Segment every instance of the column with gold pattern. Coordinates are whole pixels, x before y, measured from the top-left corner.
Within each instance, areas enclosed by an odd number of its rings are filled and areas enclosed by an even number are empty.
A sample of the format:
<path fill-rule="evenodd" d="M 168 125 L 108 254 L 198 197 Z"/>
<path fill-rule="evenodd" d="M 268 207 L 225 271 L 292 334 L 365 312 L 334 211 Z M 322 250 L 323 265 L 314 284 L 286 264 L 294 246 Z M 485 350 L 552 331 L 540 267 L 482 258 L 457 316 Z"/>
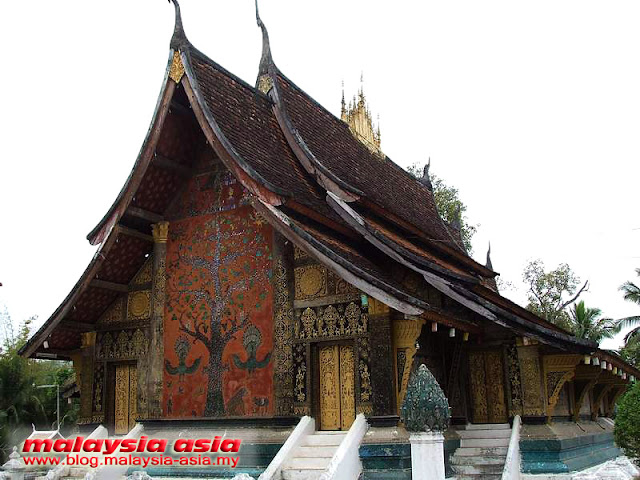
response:
<path fill-rule="evenodd" d="M 150 347 L 148 351 L 148 376 L 147 380 L 148 402 L 148 417 L 153 418 L 158 418 L 162 416 L 163 367 L 164 361 L 163 327 L 164 317 L 166 273 L 166 245 L 168 237 L 169 222 L 160 222 L 152 225 L 152 231 L 154 242 L 153 261 L 152 296 L 152 308 L 150 324 Z"/>

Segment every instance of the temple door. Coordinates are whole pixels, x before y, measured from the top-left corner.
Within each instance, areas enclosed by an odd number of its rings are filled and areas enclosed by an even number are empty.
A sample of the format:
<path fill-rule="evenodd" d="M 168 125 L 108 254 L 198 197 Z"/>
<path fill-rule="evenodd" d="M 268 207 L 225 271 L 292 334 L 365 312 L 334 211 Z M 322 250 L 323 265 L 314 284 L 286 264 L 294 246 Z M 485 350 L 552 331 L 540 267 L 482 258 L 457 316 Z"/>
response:
<path fill-rule="evenodd" d="M 135 420 L 137 412 L 136 406 L 137 384 L 137 373 L 136 366 L 131 364 L 119 364 L 115 366 L 115 425 L 115 435 L 127 434 L 135 424 Z"/>
<path fill-rule="evenodd" d="M 479 424 L 488 423 L 506 423 L 508 420 L 505 396 L 502 354 L 501 350 L 488 350 L 484 351 L 469 351 L 469 364 L 471 381 L 472 411 L 473 423 Z"/>
<path fill-rule="evenodd" d="M 349 345 L 328 345 L 319 347 L 320 419 L 320 430 L 348 430 L 355 418 L 355 380 L 354 347 Z"/>

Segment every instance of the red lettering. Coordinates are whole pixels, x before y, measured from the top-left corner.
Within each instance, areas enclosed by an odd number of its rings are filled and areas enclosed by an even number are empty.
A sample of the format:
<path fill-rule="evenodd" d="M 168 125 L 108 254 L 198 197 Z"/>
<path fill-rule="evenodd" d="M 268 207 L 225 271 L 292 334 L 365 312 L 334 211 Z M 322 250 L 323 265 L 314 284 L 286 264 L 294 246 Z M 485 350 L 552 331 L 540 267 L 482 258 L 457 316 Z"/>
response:
<path fill-rule="evenodd" d="M 174 451 L 179 452 L 191 452 L 193 448 L 194 441 L 190 439 L 189 440 L 185 439 L 178 439 L 174 444 Z"/>
<path fill-rule="evenodd" d="M 211 442 L 210 440 L 202 439 L 198 439 L 200 440 L 196 440 L 195 445 L 194 452 L 206 452 L 208 449 Z"/>
<path fill-rule="evenodd" d="M 166 448 L 167 442 L 167 440 L 165 440 L 151 439 L 148 443 L 147 447 L 147 451 L 150 452 L 164 452 Z"/>
<path fill-rule="evenodd" d="M 143 452 L 147 442 L 147 438 L 149 438 L 145 436 L 141 436 L 138 445 L 137 452 Z"/>
<path fill-rule="evenodd" d="M 121 444 L 122 440 L 118 439 L 114 440 L 110 439 L 106 439 L 105 442 L 106 446 L 105 451 L 106 454 L 113 454 L 120 444 Z"/>
<path fill-rule="evenodd" d="M 56 452 L 71 452 L 73 447 L 73 441 L 71 440 L 63 439 L 60 439 L 56 440 L 53 446 L 53 450 Z"/>
<path fill-rule="evenodd" d="M 98 440 L 90 439 L 88 439 L 84 442 L 83 447 L 83 451 L 86 452 L 100 452 L 104 441 L 102 439 Z"/>
<path fill-rule="evenodd" d="M 74 444 L 73 450 L 71 451 L 76 452 L 80 452 L 81 450 L 82 444 L 84 440 L 84 437 L 80 436 L 78 437 L 76 437 Z"/>
<path fill-rule="evenodd" d="M 212 444 L 211 449 L 210 451 L 215 452 L 217 452 L 219 448 L 220 444 L 221 438 L 220 436 L 216 436 Z"/>
<path fill-rule="evenodd" d="M 135 449 L 136 440 L 134 439 L 124 439 L 123 441 L 122 439 L 120 451 L 123 453 L 133 452 Z"/>
<path fill-rule="evenodd" d="M 240 447 L 241 441 L 242 440 L 236 439 L 227 439 L 223 441 L 222 440 L 221 446 L 220 448 L 222 452 L 238 452 Z"/>
<path fill-rule="evenodd" d="M 24 443 L 23 448 L 23 452 L 29 452 L 29 450 L 32 446 L 34 447 L 33 452 L 38 452 L 42 451 L 46 452 L 50 452 L 53 444 L 53 441 L 50 439 L 27 439 Z M 41 450 L 43 446 L 44 446 L 44 450 Z"/>

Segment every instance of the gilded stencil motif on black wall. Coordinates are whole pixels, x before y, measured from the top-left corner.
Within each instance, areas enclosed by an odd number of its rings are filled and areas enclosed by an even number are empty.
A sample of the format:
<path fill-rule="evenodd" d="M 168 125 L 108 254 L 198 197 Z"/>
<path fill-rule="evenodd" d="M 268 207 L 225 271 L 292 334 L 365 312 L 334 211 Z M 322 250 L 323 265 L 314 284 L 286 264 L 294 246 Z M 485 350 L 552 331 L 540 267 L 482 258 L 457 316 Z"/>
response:
<path fill-rule="evenodd" d="M 346 304 L 330 305 L 296 310 L 295 335 L 297 339 L 311 339 L 319 337 L 332 337 L 349 336 L 366 334 L 368 330 L 368 318 L 365 307 L 362 307 L 354 302 Z"/>
<path fill-rule="evenodd" d="M 129 330 L 125 330 L 102 332 L 98 333 L 96 341 L 96 358 L 100 360 L 114 360 L 137 359 L 147 353 L 147 340 L 142 329 Z"/>
<path fill-rule="evenodd" d="M 96 362 L 94 370 L 93 389 L 93 403 L 92 408 L 93 412 L 92 421 L 101 421 L 96 418 L 104 415 L 104 403 L 103 399 L 104 391 L 104 377 L 105 367 L 103 362 Z"/>
<path fill-rule="evenodd" d="M 509 380 L 510 400 L 511 416 L 519 415 L 523 415 L 522 389 L 517 349 L 514 343 L 506 347 L 506 355 L 508 370 Z"/>

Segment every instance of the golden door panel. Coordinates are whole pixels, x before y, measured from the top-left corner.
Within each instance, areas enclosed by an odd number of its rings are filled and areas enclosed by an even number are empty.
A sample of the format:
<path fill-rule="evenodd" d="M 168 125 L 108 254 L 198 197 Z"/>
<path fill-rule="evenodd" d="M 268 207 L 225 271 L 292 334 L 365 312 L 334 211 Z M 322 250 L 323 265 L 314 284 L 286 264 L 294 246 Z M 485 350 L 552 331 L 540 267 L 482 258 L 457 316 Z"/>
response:
<path fill-rule="evenodd" d="M 319 351 L 320 375 L 320 390 L 321 430 L 338 430 L 340 427 L 340 409 L 339 386 L 339 367 L 338 346 L 333 345 L 321 347 Z"/>
<path fill-rule="evenodd" d="M 489 351 L 474 351 L 469 353 L 469 364 L 471 380 L 472 398 L 472 422 L 478 424 L 485 423 L 504 423 L 508 421 L 505 397 L 502 353 L 496 349 Z"/>
<path fill-rule="evenodd" d="M 350 346 L 340 346 L 340 387 L 341 393 L 340 397 L 341 401 L 341 430 L 348 430 L 355 419 L 355 399 L 354 358 L 354 349 Z"/>
<path fill-rule="evenodd" d="M 319 347 L 320 401 L 320 430 L 348 430 L 355 419 L 355 379 L 354 350 L 352 346 L 331 345 Z"/>
<path fill-rule="evenodd" d="M 136 410 L 137 382 L 137 371 L 135 365 L 116 365 L 115 370 L 115 400 L 114 404 L 115 416 L 115 434 L 120 435 L 128 433 L 135 424 Z"/>

